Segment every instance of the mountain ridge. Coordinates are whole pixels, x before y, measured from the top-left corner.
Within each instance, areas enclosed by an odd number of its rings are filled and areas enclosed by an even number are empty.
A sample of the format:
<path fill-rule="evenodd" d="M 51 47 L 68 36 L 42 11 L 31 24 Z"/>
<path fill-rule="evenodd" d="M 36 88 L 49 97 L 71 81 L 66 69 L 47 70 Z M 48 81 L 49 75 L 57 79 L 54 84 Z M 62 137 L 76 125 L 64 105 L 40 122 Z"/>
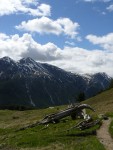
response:
<path fill-rule="evenodd" d="M 68 72 L 55 66 L 50 65 L 45 63 L 35 62 L 32 58 L 28 57 L 29 58 L 23 58 L 17 62 L 12 59 L 8 57 L 4 57 L 0 59 L 0 104 L 1 106 L 8 105 L 22 105 L 31 107 L 47 107 L 56 105 L 60 105 L 67 104 L 73 102 L 75 102 L 78 96 L 81 92 L 84 92 L 86 97 L 87 98 L 91 97 L 95 95 L 99 92 L 106 89 L 109 85 L 111 80 L 111 78 L 104 73 L 97 73 L 93 75 L 89 75 L 85 76 Z"/>

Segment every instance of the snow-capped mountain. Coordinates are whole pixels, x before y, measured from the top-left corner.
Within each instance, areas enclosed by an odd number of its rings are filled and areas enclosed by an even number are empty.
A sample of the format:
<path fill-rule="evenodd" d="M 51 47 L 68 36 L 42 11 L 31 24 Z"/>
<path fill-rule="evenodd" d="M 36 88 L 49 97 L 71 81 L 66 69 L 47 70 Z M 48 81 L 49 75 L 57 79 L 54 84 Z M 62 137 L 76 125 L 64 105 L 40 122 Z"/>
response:
<path fill-rule="evenodd" d="M 82 92 L 84 92 L 87 98 L 97 94 L 99 92 L 105 89 L 109 86 L 111 79 L 111 78 L 104 73 L 99 73 L 92 75 L 80 75 L 71 73 L 57 67 L 47 64 L 36 62 L 33 59 L 29 58 L 24 58 L 17 62 L 8 57 L 4 57 L 0 59 L 0 105 L 2 106 L 13 105 L 17 105 L 37 107 L 46 107 L 50 106 L 55 105 L 67 104 L 71 102 L 76 101 L 78 95 Z"/>

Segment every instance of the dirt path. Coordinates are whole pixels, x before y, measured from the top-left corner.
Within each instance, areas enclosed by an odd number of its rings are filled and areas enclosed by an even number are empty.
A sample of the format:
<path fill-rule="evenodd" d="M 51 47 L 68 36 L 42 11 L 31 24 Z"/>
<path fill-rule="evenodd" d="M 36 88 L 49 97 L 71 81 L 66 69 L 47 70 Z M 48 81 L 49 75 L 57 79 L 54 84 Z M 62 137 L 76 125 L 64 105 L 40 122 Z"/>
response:
<path fill-rule="evenodd" d="M 103 123 L 101 127 L 97 132 L 97 136 L 99 140 L 104 146 L 106 149 L 107 150 L 113 150 L 113 140 L 110 135 L 108 130 L 110 123 L 112 119 L 111 118 L 107 120 L 103 120 Z"/>

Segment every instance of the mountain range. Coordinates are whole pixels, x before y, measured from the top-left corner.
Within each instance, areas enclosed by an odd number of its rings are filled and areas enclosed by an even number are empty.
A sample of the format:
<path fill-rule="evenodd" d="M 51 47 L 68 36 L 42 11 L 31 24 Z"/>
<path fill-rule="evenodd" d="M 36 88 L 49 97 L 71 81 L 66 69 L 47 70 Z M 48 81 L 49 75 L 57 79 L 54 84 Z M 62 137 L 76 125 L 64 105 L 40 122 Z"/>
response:
<path fill-rule="evenodd" d="M 86 98 L 92 97 L 103 90 L 107 89 L 109 86 L 111 81 L 111 77 L 110 77 L 105 73 L 101 73 L 80 75 L 75 73 L 68 72 L 55 66 L 50 65 L 45 63 L 36 62 L 31 58 L 24 58 L 18 61 L 17 62 L 12 59 L 8 57 L 2 57 L 4 58 L 0 58 L 0 108 L 5 108 L 11 106 L 18 106 L 35 107 L 37 108 L 53 106 L 58 105 L 67 104 L 78 101 L 77 100 L 77 98 L 80 93 L 84 93 Z"/>

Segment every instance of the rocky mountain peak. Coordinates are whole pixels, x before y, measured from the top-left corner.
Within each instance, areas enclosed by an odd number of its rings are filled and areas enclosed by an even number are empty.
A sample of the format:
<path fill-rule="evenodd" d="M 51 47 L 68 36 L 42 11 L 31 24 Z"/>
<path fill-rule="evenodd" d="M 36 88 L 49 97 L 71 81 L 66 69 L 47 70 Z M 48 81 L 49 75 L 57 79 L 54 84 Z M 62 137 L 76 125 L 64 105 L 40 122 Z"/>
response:
<path fill-rule="evenodd" d="M 22 64 L 35 64 L 36 63 L 32 58 L 28 57 L 27 58 L 23 58 L 19 60 L 19 63 Z"/>
<path fill-rule="evenodd" d="M 0 58 L 0 62 L 1 61 L 8 63 L 15 63 L 15 61 L 9 57 L 7 55 L 6 57 Z"/>

